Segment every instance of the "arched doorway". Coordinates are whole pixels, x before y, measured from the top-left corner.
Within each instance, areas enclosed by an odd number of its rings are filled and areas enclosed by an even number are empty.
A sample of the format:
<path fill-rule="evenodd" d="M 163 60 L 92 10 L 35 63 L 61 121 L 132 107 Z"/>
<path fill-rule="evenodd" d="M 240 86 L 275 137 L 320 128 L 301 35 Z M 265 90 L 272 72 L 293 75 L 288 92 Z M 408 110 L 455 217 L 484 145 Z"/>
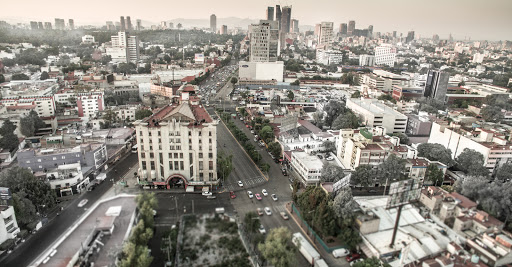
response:
<path fill-rule="evenodd" d="M 188 185 L 188 181 L 187 180 L 183 175 L 179 174 L 174 174 L 170 176 L 166 179 L 167 189 L 171 189 L 172 188 L 177 189 L 181 188 L 186 189 Z"/>

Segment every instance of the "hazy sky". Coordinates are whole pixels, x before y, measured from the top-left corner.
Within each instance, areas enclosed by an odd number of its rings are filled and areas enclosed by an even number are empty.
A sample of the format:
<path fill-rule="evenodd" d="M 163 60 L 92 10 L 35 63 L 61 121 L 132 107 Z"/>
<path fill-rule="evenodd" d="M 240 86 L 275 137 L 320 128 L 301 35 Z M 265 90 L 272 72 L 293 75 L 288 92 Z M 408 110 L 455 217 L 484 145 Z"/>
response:
<path fill-rule="evenodd" d="M 451 33 L 458 38 L 470 37 L 473 39 L 512 40 L 512 15 L 512 0 L 430 0 L 426 1 L 412 0 L 299 0 L 278 1 L 264 0 L 203 0 L 183 1 L 161 0 L 91 0 L 83 1 L 53 0 L 48 1 L 34 0 L 24 0 L 20 7 L 20 2 L 12 0 L 2 0 L 0 18 L 22 20 L 34 19 L 53 22 L 53 18 L 75 18 L 75 25 L 92 24 L 103 24 L 107 20 L 118 21 L 120 15 L 131 16 L 133 24 L 138 19 L 155 22 L 180 18 L 193 19 L 206 19 L 214 12 L 218 18 L 233 17 L 256 19 L 263 19 L 268 5 L 292 5 L 292 18 L 298 19 L 300 24 L 313 25 L 321 21 L 334 21 L 336 30 L 340 23 L 351 19 L 356 20 L 356 28 L 365 28 L 370 24 L 374 25 L 374 31 L 389 32 L 396 30 L 403 33 L 414 29 L 418 35 L 431 37 L 435 32 L 445 39 Z"/>

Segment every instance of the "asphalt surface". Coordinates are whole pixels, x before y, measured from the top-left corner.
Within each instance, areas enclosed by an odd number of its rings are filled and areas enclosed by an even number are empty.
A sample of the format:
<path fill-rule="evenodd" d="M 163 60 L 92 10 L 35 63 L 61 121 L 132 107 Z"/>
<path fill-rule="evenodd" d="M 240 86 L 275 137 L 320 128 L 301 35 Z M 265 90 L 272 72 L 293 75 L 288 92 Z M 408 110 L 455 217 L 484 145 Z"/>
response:
<path fill-rule="evenodd" d="M 86 208 L 90 207 L 98 200 L 111 188 L 113 184 L 111 180 L 118 181 L 138 160 L 136 154 L 130 154 L 108 170 L 117 169 L 117 174 L 113 171 L 107 173 L 107 179 L 92 191 L 87 191 L 73 200 L 69 200 L 64 203 L 64 209 L 59 216 L 49 218 L 49 222 L 40 229 L 34 234 L 29 236 L 24 243 L 19 244 L 12 252 L 0 260 L 0 266 L 5 267 L 11 266 L 16 267 L 23 266 L 27 266 L 32 262 L 58 239 L 60 235 L 64 233 L 86 210 Z M 77 205 L 83 199 L 88 199 L 88 203 L 82 208 L 78 208 Z"/>

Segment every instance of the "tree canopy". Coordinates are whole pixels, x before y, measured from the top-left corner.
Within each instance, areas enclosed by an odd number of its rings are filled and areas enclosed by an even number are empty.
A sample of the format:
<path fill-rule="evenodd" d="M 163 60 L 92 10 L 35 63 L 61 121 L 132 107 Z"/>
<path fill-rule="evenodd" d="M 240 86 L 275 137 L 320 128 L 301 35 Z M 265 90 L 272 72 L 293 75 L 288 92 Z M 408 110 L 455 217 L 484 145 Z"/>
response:
<path fill-rule="evenodd" d="M 343 168 L 339 166 L 331 164 L 328 164 L 327 166 L 322 169 L 322 174 L 320 178 L 322 182 L 336 182 L 342 178 L 344 177 L 344 175 Z"/>
<path fill-rule="evenodd" d="M 154 113 L 150 110 L 146 109 L 140 109 L 135 112 L 135 119 L 137 120 L 141 120 L 152 115 Z"/>
<path fill-rule="evenodd" d="M 278 227 L 280 228 L 275 228 L 270 231 L 267 236 L 264 243 L 260 243 L 258 247 L 264 258 L 270 262 L 273 266 L 280 267 L 292 267 L 296 265 L 296 256 L 297 248 L 292 242 L 292 235 L 289 229 L 285 227 Z"/>
<path fill-rule="evenodd" d="M 427 168 L 425 176 L 425 180 L 427 181 L 431 181 L 434 186 L 441 185 L 444 180 L 444 174 L 442 170 L 438 168 L 439 167 L 435 164 L 430 164 Z"/>
<path fill-rule="evenodd" d="M 417 148 L 419 157 L 424 157 L 432 161 L 437 161 L 441 162 L 445 164 L 449 167 L 453 166 L 455 163 L 453 159 L 452 158 L 452 154 L 451 150 L 446 148 L 442 145 L 441 144 L 429 143 L 423 143 L 417 146 Z"/>
<path fill-rule="evenodd" d="M 6 120 L 5 120 L 0 128 L 0 135 L 2 136 L 0 139 L 0 147 L 7 149 L 10 151 L 12 151 L 19 146 L 19 140 L 18 138 L 14 133 L 16 126 L 8 119 Z"/>
<path fill-rule="evenodd" d="M 464 172 L 466 174 L 470 176 L 488 176 L 489 172 L 484 165 L 484 158 L 482 154 L 473 149 L 465 148 L 461 154 L 456 158 L 457 168 Z"/>
<path fill-rule="evenodd" d="M 44 122 L 33 109 L 27 116 L 20 119 L 20 131 L 24 136 L 29 137 L 34 136 L 34 133 L 38 131 L 40 128 L 44 128 L 46 125 Z"/>
<path fill-rule="evenodd" d="M 376 171 L 372 165 L 365 164 L 363 165 L 359 165 L 351 175 L 351 181 L 350 179 L 352 185 L 359 185 L 368 187 L 369 186 L 374 186 L 375 184 Z"/>

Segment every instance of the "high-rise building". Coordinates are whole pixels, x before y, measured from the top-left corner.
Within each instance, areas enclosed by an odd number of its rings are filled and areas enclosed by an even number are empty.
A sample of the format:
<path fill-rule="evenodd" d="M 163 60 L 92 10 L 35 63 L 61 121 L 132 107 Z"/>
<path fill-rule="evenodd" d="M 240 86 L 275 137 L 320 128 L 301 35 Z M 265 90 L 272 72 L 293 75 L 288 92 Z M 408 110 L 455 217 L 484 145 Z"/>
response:
<path fill-rule="evenodd" d="M 359 60 L 359 66 L 374 66 L 375 62 L 375 56 L 373 55 L 362 54 L 364 55 L 360 55 Z"/>
<path fill-rule="evenodd" d="M 126 19 L 126 25 L 127 31 L 129 31 L 133 30 L 133 26 L 132 25 L 130 16 L 127 16 Z"/>
<path fill-rule="evenodd" d="M 274 19 L 274 7 L 269 6 L 268 8 L 267 6 L 267 9 L 266 20 L 273 21 Z"/>
<path fill-rule="evenodd" d="M 415 32 L 413 31 L 409 31 L 406 38 L 406 43 L 412 42 L 414 40 L 415 36 Z"/>
<path fill-rule="evenodd" d="M 120 30 L 121 32 L 125 32 L 126 30 L 126 28 L 124 16 L 121 16 L 120 19 Z"/>
<path fill-rule="evenodd" d="M 430 97 L 437 100 L 444 102 L 447 90 L 450 74 L 446 72 L 439 71 L 429 70 L 427 76 L 426 84 L 425 85 L 423 95 L 426 97 Z"/>
<path fill-rule="evenodd" d="M 395 62 L 396 54 L 396 48 L 389 44 L 380 44 L 382 45 L 376 47 L 375 50 L 375 64 L 378 65 L 387 65 L 391 67 L 393 67 Z"/>
<path fill-rule="evenodd" d="M 151 116 L 134 123 L 137 137 L 140 177 L 141 181 L 159 181 L 152 183 L 168 189 L 172 187 L 188 191 L 187 187 L 203 188 L 205 186 L 216 186 L 220 181 L 217 176 L 217 120 L 213 120 L 197 99 L 196 92 L 198 88 L 192 85 L 185 85 L 179 101 L 164 107 Z"/>
<path fill-rule="evenodd" d="M 346 35 L 348 30 L 348 28 L 347 23 L 342 23 L 340 24 L 339 33 L 340 33 L 344 35 Z"/>
<path fill-rule="evenodd" d="M 65 23 L 64 19 L 55 18 L 55 29 L 60 30 L 64 30 L 65 28 Z"/>
<path fill-rule="evenodd" d="M 397 36 L 397 31 L 393 31 L 393 35 L 392 33 L 393 38 L 396 38 Z"/>
<path fill-rule="evenodd" d="M 297 33 L 299 33 L 299 21 L 296 19 L 292 19 L 291 26 L 291 28 L 292 32 Z"/>
<path fill-rule="evenodd" d="M 44 24 L 44 28 L 47 30 L 52 30 L 52 26 L 51 22 L 45 22 Z"/>
<path fill-rule="evenodd" d="M 70 30 L 74 30 L 75 28 L 74 24 L 74 20 L 73 19 L 69 19 L 68 22 L 68 26 Z"/>
<path fill-rule="evenodd" d="M 142 29 L 141 19 L 137 19 L 136 22 L 136 29 L 137 31 L 141 31 Z"/>
<path fill-rule="evenodd" d="M 217 29 L 216 24 L 217 26 L 217 19 L 215 14 L 212 14 L 210 17 L 210 30 L 214 33 L 216 33 Z"/>
<path fill-rule="evenodd" d="M 290 6 L 284 6 L 281 11 L 281 28 L 282 33 L 288 33 L 290 32 L 291 22 L 291 15 L 292 7 Z"/>
<path fill-rule="evenodd" d="M 432 39 L 433 39 L 434 42 L 439 42 L 440 38 L 438 34 L 434 34 Z"/>
<path fill-rule="evenodd" d="M 258 24 L 254 24 L 250 25 L 249 29 L 250 41 L 250 56 L 249 60 L 252 62 L 276 62 L 279 55 L 279 38 L 278 21 L 273 21 L 263 20 Z"/>
<path fill-rule="evenodd" d="M 174 29 L 174 23 L 170 22 L 168 24 L 169 29 Z"/>
<path fill-rule="evenodd" d="M 107 30 L 115 30 L 116 28 L 113 22 L 111 21 L 106 21 L 106 24 Z"/>
<path fill-rule="evenodd" d="M 368 30 L 368 37 L 372 37 L 373 35 L 373 25 L 369 25 Z"/>
<path fill-rule="evenodd" d="M 160 28 L 163 29 L 167 29 L 167 22 L 165 21 L 161 21 Z"/>
<path fill-rule="evenodd" d="M 220 34 L 224 34 L 222 35 L 227 34 L 228 34 L 228 32 L 227 25 L 222 25 L 221 29 L 220 30 Z"/>
<path fill-rule="evenodd" d="M 43 22 L 38 22 L 38 29 L 43 30 L 44 29 Z"/>
<path fill-rule="evenodd" d="M 281 23 L 282 13 L 280 5 L 276 5 L 275 13 L 276 15 L 275 19 L 278 23 L 278 29 L 281 30 Z"/>
<path fill-rule="evenodd" d="M 317 38 L 318 43 L 317 44 L 317 48 L 326 49 L 328 49 L 333 40 L 333 22 L 321 22 L 320 27 Z"/>
<path fill-rule="evenodd" d="M 349 21 L 347 33 L 349 35 L 353 35 L 355 28 L 355 22 L 356 21 L 353 20 Z"/>
<path fill-rule="evenodd" d="M 114 36 L 111 36 L 111 46 L 106 48 L 106 53 L 112 57 L 112 61 L 117 62 L 123 62 L 127 63 L 131 62 L 133 63 L 137 63 L 139 59 L 139 41 L 137 36 L 131 36 L 126 32 L 118 32 L 118 34 Z"/>
<path fill-rule="evenodd" d="M 30 24 L 31 30 L 38 30 L 38 25 L 36 21 L 30 21 Z"/>

